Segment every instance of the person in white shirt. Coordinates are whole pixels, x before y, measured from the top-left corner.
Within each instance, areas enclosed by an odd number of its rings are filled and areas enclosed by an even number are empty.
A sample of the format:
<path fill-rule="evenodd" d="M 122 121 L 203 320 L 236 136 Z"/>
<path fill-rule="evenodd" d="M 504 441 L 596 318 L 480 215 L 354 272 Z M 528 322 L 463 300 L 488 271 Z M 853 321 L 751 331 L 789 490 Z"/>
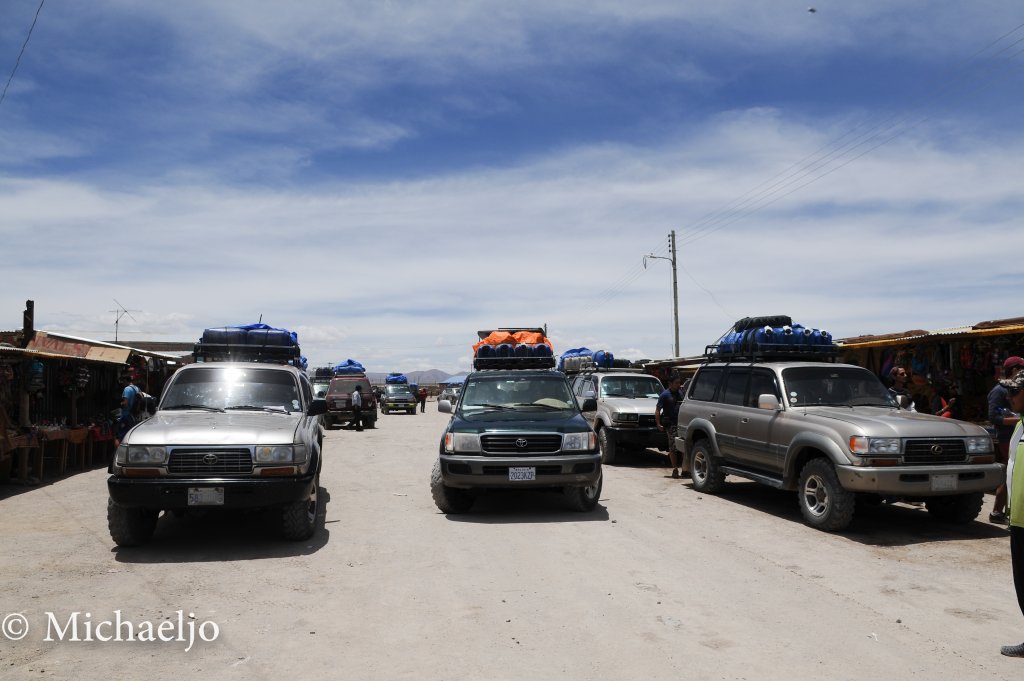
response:
<path fill-rule="evenodd" d="M 353 423 L 357 431 L 363 431 L 362 416 L 362 405 L 361 386 L 357 384 L 354 388 L 351 397 L 351 401 L 353 413 Z"/>

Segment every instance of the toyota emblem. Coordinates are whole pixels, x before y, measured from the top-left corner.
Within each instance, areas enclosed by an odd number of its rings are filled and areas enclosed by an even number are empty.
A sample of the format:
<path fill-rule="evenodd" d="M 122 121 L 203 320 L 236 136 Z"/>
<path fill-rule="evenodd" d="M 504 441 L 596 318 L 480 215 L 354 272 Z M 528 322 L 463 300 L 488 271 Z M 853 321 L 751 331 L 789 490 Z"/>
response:
<path fill-rule="evenodd" d="M 942 454 L 943 450 L 942 446 L 937 444 L 931 447 L 931 452 L 936 455 L 938 455 Z"/>
<path fill-rule="evenodd" d="M 516 447 L 521 449 L 526 448 L 528 444 L 528 440 L 524 438 L 518 438 L 515 442 Z"/>
<path fill-rule="evenodd" d="M 202 460 L 204 464 L 209 465 L 213 465 L 217 463 L 218 459 L 217 455 L 210 453 L 204 456 Z"/>

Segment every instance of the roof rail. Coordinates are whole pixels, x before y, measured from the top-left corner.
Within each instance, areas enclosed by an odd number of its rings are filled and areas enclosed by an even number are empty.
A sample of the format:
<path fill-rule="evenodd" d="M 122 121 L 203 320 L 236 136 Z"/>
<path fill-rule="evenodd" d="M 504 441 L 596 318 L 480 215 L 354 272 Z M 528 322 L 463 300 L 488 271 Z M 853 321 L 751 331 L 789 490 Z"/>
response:
<path fill-rule="evenodd" d="M 542 356 L 522 357 L 511 356 L 507 357 L 475 357 L 473 361 L 474 370 L 513 370 L 536 369 L 549 369 L 555 367 L 555 358 L 551 356 Z"/>

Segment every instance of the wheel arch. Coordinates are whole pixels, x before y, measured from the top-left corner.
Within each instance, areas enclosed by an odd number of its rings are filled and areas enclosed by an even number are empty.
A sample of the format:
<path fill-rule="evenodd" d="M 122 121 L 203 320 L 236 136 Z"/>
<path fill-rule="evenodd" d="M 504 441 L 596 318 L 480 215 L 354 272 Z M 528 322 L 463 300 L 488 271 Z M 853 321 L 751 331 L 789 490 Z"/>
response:
<path fill-rule="evenodd" d="M 797 437 L 790 444 L 788 449 L 783 473 L 785 489 L 793 490 L 797 488 L 800 471 L 810 461 L 817 458 L 826 458 L 833 466 L 847 462 L 847 458 L 833 441 L 823 436 L 816 434 L 805 434 Z"/>

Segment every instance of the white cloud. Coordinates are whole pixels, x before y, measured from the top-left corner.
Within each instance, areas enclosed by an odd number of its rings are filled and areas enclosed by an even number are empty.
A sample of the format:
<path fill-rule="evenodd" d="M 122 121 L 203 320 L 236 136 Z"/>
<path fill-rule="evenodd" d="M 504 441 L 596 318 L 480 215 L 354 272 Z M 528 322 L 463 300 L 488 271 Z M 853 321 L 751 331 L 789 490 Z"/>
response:
<path fill-rule="evenodd" d="M 818 146 L 835 131 L 786 124 L 763 112 L 726 117 L 710 128 L 680 136 L 656 149 L 607 144 L 549 156 L 512 169 L 463 173 L 421 181 L 341 183 L 309 189 L 251 190 L 212 185 L 137 186 L 119 193 L 81 183 L 5 179 L 0 184 L 6 210 L 0 218 L 1 266 L 12 285 L 0 292 L 0 328 L 17 327 L 24 299 L 36 299 L 38 322 L 73 331 L 112 325 L 112 298 L 137 311 L 138 332 L 192 341 L 204 327 L 263 320 L 299 331 L 308 357 L 317 364 L 353 357 L 374 370 L 465 369 L 477 328 L 548 323 L 558 351 L 581 345 L 605 347 L 624 356 L 664 357 L 672 353 L 671 278 L 666 262 L 640 271 L 640 259 L 676 228 L 683 243 L 692 223 Z M 1024 145 L 1015 139 L 951 154 L 929 140 L 923 128 L 807 188 L 679 249 L 686 269 L 728 312 L 679 272 L 682 351 L 698 353 L 738 316 L 784 313 L 842 336 L 914 327 L 938 328 L 1015 315 L 1017 268 L 995 256 L 1024 250 L 1024 232 L 1009 229 L 1020 211 L 1015 166 Z M 997 250 L 986 235 L 1005 226 Z M 594 298 L 611 288 L 611 294 L 595 309 Z M 752 139 L 762 142 L 760 154 L 751 155 Z M 616 288 L 627 270 L 640 273 Z"/>

